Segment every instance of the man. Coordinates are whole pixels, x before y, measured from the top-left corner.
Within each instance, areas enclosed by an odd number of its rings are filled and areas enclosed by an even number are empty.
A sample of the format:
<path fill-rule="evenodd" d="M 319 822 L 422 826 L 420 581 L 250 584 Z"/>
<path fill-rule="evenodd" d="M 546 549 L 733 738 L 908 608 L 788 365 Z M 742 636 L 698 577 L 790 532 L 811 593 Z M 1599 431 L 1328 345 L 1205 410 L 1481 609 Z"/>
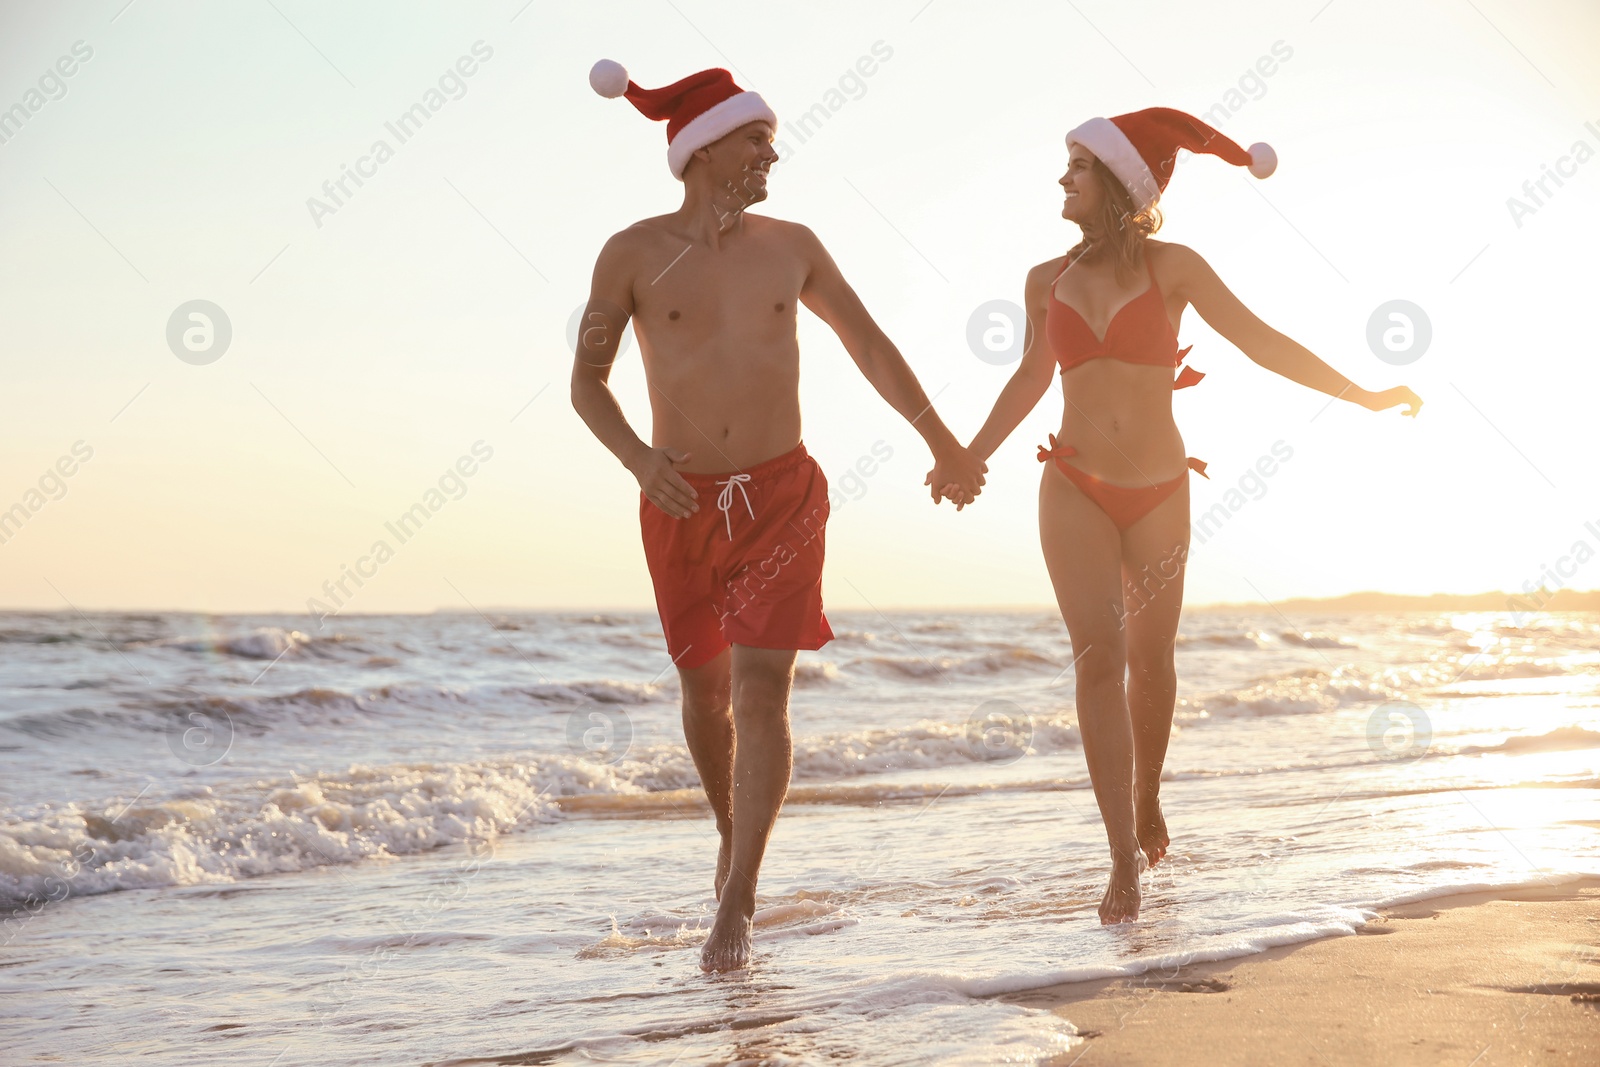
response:
<path fill-rule="evenodd" d="M 936 460 L 927 484 L 979 493 L 986 467 L 967 453 L 938 417 L 904 358 L 875 324 L 816 236 L 805 226 L 746 213 L 745 208 L 766 198 L 777 118 L 757 93 L 742 91 L 724 69 L 705 70 L 659 90 L 643 90 L 615 63 L 604 59 L 591 70 L 590 84 L 605 97 L 625 96 L 646 118 L 668 121 L 668 166 L 685 187 L 682 205 L 676 212 L 640 221 L 609 238 L 597 259 L 572 377 L 572 404 L 594 434 L 638 480 L 643 541 L 668 650 L 680 674 L 685 736 L 722 836 L 714 885 L 720 905 L 700 963 L 705 970 L 736 970 L 748 961 L 758 870 L 793 768 L 787 709 L 797 649 L 818 649 L 833 636 L 823 612 L 820 588 L 828 482 L 801 443 L 796 314 L 800 301 L 833 329 L 866 378 L 924 437 Z M 629 318 L 634 321 L 653 409 L 650 445 L 631 430 L 606 382 Z"/>

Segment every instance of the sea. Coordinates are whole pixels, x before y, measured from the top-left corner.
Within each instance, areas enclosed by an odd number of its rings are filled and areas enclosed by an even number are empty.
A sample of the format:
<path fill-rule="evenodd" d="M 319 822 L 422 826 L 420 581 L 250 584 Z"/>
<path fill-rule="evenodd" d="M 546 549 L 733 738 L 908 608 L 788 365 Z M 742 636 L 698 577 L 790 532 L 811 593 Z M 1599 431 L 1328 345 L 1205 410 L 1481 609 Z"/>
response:
<path fill-rule="evenodd" d="M 1104 928 L 1096 916 L 1110 861 L 1079 743 L 1070 640 L 1054 611 L 833 613 L 834 642 L 799 657 L 793 702 L 794 778 L 762 868 L 752 965 L 724 976 L 701 973 L 697 959 L 712 918 L 716 834 L 679 726 L 678 685 L 653 614 L 516 612 L 330 617 L 67 612 L 0 613 L 0 1060 L 17 1064 L 630 1064 L 1067 1064 L 1084 1046 L 1071 1018 L 1009 995 L 1093 977 L 1170 975 L 1183 965 L 1351 932 L 1385 905 L 1492 887 L 1560 884 L 1600 873 L 1600 614 L 1286 614 L 1261 610 L 1185 614 L 1177 652 L 1179 697 L 1162 792 L 1172 852 L 1146 875 L 1140 921 Z"/>

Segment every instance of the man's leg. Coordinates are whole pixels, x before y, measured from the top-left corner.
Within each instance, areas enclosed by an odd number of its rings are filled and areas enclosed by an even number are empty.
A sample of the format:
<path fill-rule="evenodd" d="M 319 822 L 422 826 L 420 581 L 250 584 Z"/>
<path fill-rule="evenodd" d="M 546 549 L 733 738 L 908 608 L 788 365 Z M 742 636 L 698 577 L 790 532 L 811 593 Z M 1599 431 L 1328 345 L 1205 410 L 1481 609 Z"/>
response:
<path fill-rule="evenodd" d="M 736 738 L 733 764 L 731 865 L 714 925 L 702 954 L 702 967 L 707 970 L 729 971 L 746 965 L 751 949 L 751 927 L 759 869 L 771 830 L 784 799 L 792 770 L 792 742 L 789 728 L 788 705 L 796 651 L 761 649 L 734 644 L 731 653 L 732 712 Z"/>
<path fill-rule="evenodd" d="M 721 840 L 714 883 L 716 895 L 720 898 L 731 860 L 733 819 L 732 790 L 734 755 L 734 727 L 731 708 L 730 653 L 725 649 L 708 663 L 694 668 L 679 668 L 683 724 L 686 741 L 712 810 Z"/>

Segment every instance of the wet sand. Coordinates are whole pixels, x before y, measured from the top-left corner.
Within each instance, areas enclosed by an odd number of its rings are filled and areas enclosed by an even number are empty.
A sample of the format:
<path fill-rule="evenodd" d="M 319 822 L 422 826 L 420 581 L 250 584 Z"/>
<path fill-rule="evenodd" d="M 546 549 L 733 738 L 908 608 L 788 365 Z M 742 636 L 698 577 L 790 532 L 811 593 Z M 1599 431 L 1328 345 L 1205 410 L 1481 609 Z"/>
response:
<path fill-rule="evenodd" d="M 1138 977 L 1069 984 L 1001 998 L 1054 1011 L 1073 1021 L 1087 1042 L 1052 1061 L 1052 1067 L 1122 1064 L 1159 1065 L 1416 1065 L 1600 1064 L 1600 879 L 1556 887 L 1467 894 L 1389 908 L 1357 934 L 1290 946 L 1235 960 L 1186 966 Z"/>

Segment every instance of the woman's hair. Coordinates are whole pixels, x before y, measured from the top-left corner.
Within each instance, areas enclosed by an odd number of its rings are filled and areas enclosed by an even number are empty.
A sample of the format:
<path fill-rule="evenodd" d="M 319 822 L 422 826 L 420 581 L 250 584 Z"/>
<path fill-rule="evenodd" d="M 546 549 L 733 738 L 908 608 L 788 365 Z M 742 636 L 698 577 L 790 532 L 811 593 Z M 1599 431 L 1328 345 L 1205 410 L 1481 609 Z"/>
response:
<path fill-rule="evenodd" d="M 1104 193 L 1102 207 L 1095 217 L 1081 222 L 1082 240 L 1067 253 L 1069 264 L 1084 260 L 1088 262 L 1110 261 L 1118 281 L 1127 283 L 1134 275 L 1143 255 L 1143 240 L 1159 230 L 1162 223 L 1161 213 L 1154 205 L 1138 210 L 1123 184 L 1104 163 L 1096 158 L 1092 170 Z"/>

